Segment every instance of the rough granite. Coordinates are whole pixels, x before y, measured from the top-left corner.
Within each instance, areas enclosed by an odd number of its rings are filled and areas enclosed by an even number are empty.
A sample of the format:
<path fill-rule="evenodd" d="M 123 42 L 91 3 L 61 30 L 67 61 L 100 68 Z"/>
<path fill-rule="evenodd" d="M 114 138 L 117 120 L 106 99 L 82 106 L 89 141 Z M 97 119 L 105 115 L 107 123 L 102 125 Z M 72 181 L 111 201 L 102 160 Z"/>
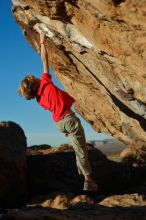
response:
<path fill-rule="evenodd" d="M 145 20 L 146 12 L 146 7 L 145 0 L 58 0 L 12 0 L 13 4 L 13 15 L 16 21 L 22 29 L 25 36 L 28 41 L 38 53 L 40 53 L 39 38 L 39 32 L 44 31 L 47 37 L 46 42 L 50 65 L 54 70 L 55 74 L 58 79 L 64 86 L 66 91 L 70 93 L 76 100 L 75 106 L 76 110 L 97 132 L 101 132 L 112 136 L 128 144 L 142 145 L 146 140 L 146 51 L 146 24 Z"/>

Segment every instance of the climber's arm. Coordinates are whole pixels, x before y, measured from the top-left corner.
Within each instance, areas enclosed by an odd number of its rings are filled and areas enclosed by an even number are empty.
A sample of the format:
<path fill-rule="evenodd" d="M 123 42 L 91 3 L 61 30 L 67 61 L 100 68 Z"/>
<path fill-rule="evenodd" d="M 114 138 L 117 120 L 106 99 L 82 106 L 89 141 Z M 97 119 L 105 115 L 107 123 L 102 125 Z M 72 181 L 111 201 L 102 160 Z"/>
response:
<path fill-rule="evenodd" d="M 41 57 L 43 65 L 43 71 L 44 73 L 48 73 L 49 75 L 49 71 L 48 58 L 47 51 L 45 45 L 45 34 L 41 32 L 40 34 L 40 38 L 41 52 Z"/>

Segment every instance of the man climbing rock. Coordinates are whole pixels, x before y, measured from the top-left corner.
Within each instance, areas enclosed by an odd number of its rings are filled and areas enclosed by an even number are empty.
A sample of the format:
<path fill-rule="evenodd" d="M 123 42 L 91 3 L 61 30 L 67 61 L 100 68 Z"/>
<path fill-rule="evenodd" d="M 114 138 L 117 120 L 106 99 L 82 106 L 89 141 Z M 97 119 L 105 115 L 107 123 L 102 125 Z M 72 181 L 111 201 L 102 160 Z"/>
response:
<path fill-rule="evenodd" d="M 20 95 L 24 96 L 24 98 L 28 100 L 32 99 L 36 99 L 37 103 L 45 109 L 51 111 L 53 119 L 57 126 L 59 130 L 67 135 L 70 139 L 74 150 L 76 155 L 76 162 L 79 174 L 84 176 L 85 178 L 83 190 L 88 191 L 97 191 L 97 185 L 93 179 L 92 180 L 90 162 L 89 162 L 87 149 L 86 144 L 86 140 L 84 130 L 81 124 L 80 120 L 71 109 L 72 106 L 75 101 L 74 98 L 64 91 L 63 91 L 58 88 L 53 84 L 49 70 L 48 60 L 47 53 L 45 45 L 46 36 L 41 32 L 40 37 L 41 57 L 43 65 L 43 71 L 41 80 L 31 75 L 27 75 L 22 81 L 18 91 Z"/>

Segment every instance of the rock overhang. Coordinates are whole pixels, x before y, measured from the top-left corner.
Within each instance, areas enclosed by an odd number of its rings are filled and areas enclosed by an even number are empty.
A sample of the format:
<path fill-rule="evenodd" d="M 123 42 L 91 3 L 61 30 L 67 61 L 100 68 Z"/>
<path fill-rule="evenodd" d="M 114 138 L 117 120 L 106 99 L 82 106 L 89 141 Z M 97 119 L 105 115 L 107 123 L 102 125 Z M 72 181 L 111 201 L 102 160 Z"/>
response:
<path fill-rule="evenodd" d="M 144 47 L 146 44 L 145 34 L 146 28 L 144 21 L 144 1 L 136 1 L 135 4 L 132 0 L 122 1 L 97 1 L 97 5 L 94 1 L 69 1 L 65 0 L 55 1 L 47 1 L 13 0 L 13 14 L 17 22 L 23 30 L 27 39 L 36 50 L 40 53 L 39 40 L 39 31 L 45 31 L 47 38 L 47 49 L 49 57 L 49 63 L 57 77 L 67 90 L 76 100 L 75 108 L 88 123 L 98 132 L 103 132 L 119 139 L 129 144 L 140 144 L 145 142 L 146 118 L 146 108 L 145 104 L 146 98 L 146 83 L 145 72 L 146 62 L 145 64 L 146 53 Z"/>

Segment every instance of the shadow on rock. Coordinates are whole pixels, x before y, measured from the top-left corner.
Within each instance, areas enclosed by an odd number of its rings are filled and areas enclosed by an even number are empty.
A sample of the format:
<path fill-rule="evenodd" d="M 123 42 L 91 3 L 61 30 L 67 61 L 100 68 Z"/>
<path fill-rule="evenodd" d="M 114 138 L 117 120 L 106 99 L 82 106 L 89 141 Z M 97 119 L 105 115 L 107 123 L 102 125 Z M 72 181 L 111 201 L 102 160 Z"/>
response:
<path fill-rule="evenodd" d="M 64 192 L 69 192 L 75 194 L 85 194 L 82 189 L 84 180 L 83 177 L 78 175 L 76 165 L 75 159 L 75 155 L 71 147 L 65 146 L 67 147 L 53 148 L 47 150 L 47 154 L 39 155 L 27 155 L 28 167 L 28 188 L 29 198 L 38 195 L 56 191 Z M 145 168 L 138 168 L 126 165 L 126 164 L 109 160 L 103 153 L 96 149 L 92 148 L 88 150 L 90 162 L 92 166 L 93 176 L 99 186 L 99 191 L 96 193 L 86 193 L 91 196 L 113 193 L 122 193 L 124 190 L 142 182 L 146 179 L 144 174 L 146 170 Z"/>

